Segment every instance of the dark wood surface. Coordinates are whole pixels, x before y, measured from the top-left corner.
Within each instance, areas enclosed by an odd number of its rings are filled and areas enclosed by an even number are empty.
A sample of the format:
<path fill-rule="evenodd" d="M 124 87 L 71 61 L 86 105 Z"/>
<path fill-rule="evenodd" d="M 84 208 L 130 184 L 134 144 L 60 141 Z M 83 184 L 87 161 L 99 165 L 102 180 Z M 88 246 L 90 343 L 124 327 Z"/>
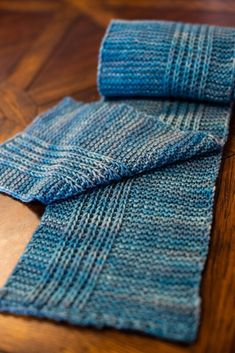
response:
<path fill-rule="evenodd" d="M 97 98 L 96 83 L 97 53 L 106 26 L 111 18 L 177 20 L 196 23 L 206 23 L 230 26 L 235 26 L 235 0 L 106 0 L 100 1 L 60 0 L 0 0 L 0 141 L 3 141 L 25 127 L 37 113 L 50 107 L 63 97 L 69 95 L 79 100 L 90 101 Z M 232 117 L 229 139 L 224 153 L 222 166 L 217 183 L 214 219 L 208 259 L 201 289 L 202 299 L 202 320 L 197 342 L 190 346 L 166 342 L 147 336 L 112 330 L 103 330 L 87 329 L 28 318 L 0 315 L 0 353 L 36 353 L 53 352 L 75 353 L 235 353 L 235 209 L 235 123 Z M 4 195 L 0 195 L 0 285 L 4 284 L 37 225 L 43 212 L 43 206 L 36 204 L 24 205 Z"/>

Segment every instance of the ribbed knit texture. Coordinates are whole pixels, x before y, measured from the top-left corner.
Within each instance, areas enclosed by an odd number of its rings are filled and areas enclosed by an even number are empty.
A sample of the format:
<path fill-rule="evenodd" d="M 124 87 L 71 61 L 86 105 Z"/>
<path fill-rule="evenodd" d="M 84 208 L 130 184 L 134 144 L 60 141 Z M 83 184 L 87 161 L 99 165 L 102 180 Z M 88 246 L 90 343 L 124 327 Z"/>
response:
<path fill-rule="evenodd" d="M 40 224 L 15 269 L 0 293 L 0 310 L 14 313 L 65 321 L 76 324 L 100 327 L 109 326 L 124 329 L 133 329 L 169 339 L 192 342 L 196 337 L 200 312 L 199 290 L 202 272 L 206 258 L 212 219 L 213 198 L 222 149 L 227 137 L 230 111 L 234 93 L 234 65 L 235 31 L 231 29 L 166 22 L 148 21 L 113 21 L 108 28 L 100 50 L 98 77 L 99 91 L 106 98 L 86 105 L 67 97 L 51 110 L 41 115 L 24 131 L 0 146 L 0 190 L 26 202 L 38 200 L 47 205 Z"/>
<path fill-rule="evenodd" d="M 223 103 L 230 103 L 234 98 L 234 29 L 203 25 L 190 25 L 185 23 L 154 21 L 130 21 L 112 21 L 104 38 L 100 57 L 99 75 L 98 79 L 100 92 L 107 97 L 118 96 L 124 97 L 129 96 L 137 96 L 172 97 Z"/>

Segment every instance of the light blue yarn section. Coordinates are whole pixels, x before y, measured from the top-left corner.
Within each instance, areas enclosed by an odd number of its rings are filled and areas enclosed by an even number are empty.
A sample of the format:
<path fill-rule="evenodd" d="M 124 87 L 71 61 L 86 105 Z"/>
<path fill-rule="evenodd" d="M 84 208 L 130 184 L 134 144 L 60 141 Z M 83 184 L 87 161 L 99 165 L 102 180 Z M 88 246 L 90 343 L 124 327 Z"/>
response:
<path fill-rule="evenodd" d="M 38 200 L 46 205 L 42 220 L 15 269 L 0 293 L 0 311 L 51 319 L 84 326 L 107 327 L 144 332 L 161 338 L 189 342 L 196 339 L 200 317 L 200 282 L 207 254 L 213 214 L 213 200 L 222 151 L 227 135 L 234 89 L 234 29 L 157 21 L 112 21 L 102 42 L 99 59 L 98 80 L 100 93 L 106 98 L 86 104 L 67 97 L 47 112 L 40 115 L 22 132 L 2 144 L 0 148 L 0 190 L 24 202 Z"/>

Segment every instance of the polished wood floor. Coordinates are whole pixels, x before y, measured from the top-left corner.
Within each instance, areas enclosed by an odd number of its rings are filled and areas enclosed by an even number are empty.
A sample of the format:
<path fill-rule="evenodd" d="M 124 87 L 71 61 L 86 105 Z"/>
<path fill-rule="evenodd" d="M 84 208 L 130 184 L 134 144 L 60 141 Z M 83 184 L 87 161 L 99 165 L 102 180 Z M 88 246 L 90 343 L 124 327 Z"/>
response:
<path fill-rule="evenodd" d="M 106 0 L 99 1 L 84 0 L 0 0 L 0 140 L 3 141 L 25 127 L 37 113 L 53 105 L 64 96 L 69 95 L 80 100 L 89 101 L 97 99 L 96 82 L 97 52 L 106 26 L 111 18 L 180 20 L 188 22 L 235 26 L 235 2 L 231 0 Z M 235 158 L 235 118 L 232 117 L 229 139 L 224 153 L 222 166 L 217 183 L 214 218 L 209 255 L 202 286 L 202 320 L 198 339 L 195 344 L 188 346 L 166 342 L 143 335 L 112 330 L 85 329 L 28 318 L 0 315 L 0 352 L 9 353 L 138 353 L 235 353 Z M 24 205 L 4 195 L 0 195 L 0 284 L 2 285 L 12 270 L 39 221 L 44 208 L 38 204 Z"/>

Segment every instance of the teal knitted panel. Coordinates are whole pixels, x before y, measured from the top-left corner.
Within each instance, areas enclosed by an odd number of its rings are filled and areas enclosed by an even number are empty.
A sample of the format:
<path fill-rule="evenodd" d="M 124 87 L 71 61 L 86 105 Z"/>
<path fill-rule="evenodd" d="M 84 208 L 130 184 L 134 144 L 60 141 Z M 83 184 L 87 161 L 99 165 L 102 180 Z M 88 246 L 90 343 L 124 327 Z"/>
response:
<path fill-rule="evenodd" d="M 99 90 L 101 94 L 108 97 L 117 96 L 136 96 L 173 97 L 224 103 L 229 104 L 234 98 L 234 79 L 235 75 L 234 64 L 235 29 L 204 25 L 191 25 L 183 23 L 156 21 L 121 21 L 115 20 L 110 23 L 101 47 L 98 77 Z"/>
<path fill-rule="evenodd" d="M 136 330 L 167 339 L 191 342 L 196 338 L 200 316 L 200 282 L 207 254 L 212 220 L 215 185 L 223 147 L 227 137 L 230 112 L 234 94 L 234 67 L 235 33 L 234 29 L 157 21 L 112 21 L 104 37 L 99 54 L 98 83 L 100 92 L 104 97 L 99 101 L 85 104 L 66 97 L 50 111 L 38 116 L 24 131 L 0 145 L 0 190 L 24 202 L 37 200 L 47 205 L 42 220 L 13 272 L 0 292 L 0 311 L 51 319 L 85 326 L 108 327 Z"/>
<path fill-rule="evenodd" d="M 96 102 L 81 107 L 81 104 L 67 98 L 51 113 L 53 117 L 48 118 L 48 113 L 39 118 L 22 133 L 3 144 L 0 150 L 0 159 L 4 173 L 0 178 L 3 179 L 2 190 L 8 189 L 11 195 L 27 202 L 36 199 L 46 204 L 61 199 L 76 195 L 94 187 L 120 180 L 124 177 L 128 177 L 172 163 L 221 150 L 223 142 L 222 138 L 216 134 L 213 135 L 206 131 L 185 129 L 175 126 L 159 118 L 158 114 L 163 110 L 162 103 L 158 108 L 159 113 L 151 115 L 136 108 L 131 104 L 116 102 Z M 179 108 L 176 104 L 168 103 L 171 114 L 175 114 L 174 110 Z M 196 106 L 192 104 L 182 109 L 194 110 Z M 213 109 L 208 109 L 208 119 L 212 119 Z M 149 102 L 142 102 L 143 105 L 148 107 Z M 67 105 L 71 111 L 66 110 Z M 10 164 L 11 174 L 9 171 Z"/>

